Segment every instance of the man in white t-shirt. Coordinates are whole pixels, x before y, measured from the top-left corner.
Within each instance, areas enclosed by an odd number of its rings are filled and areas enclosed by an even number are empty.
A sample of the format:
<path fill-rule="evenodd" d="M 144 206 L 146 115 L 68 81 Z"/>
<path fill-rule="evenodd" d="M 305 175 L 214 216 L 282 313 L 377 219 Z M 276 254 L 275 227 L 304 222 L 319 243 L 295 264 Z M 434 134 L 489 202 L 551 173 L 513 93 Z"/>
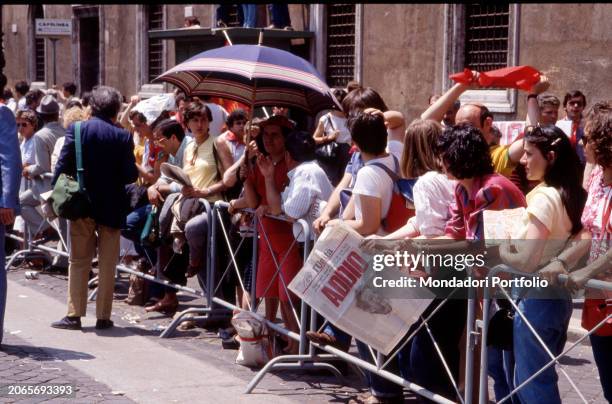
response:
<path fill-rule="evenodd" d="M 332 192 L 333 188 L 326 174 L 315 160 L 315 141 L 309 133 L 296 131 L 289 134 L 285 140 L 285 160 L 288 170 L 289 185 L 281 192 L 275 188 L 273 179 L 274 167 L 270 159 L 262 158 L 257 161 L 262 173 L 266 178 L 266 194 L 269 212 L 274 215 L 284 214 L 294 220 L 304 219 L 309 224 L 310 232 L 310 238 L 314 240 L 314 232 L 312 228 L 313 221 L 319 216 Z M 294 237 L 300 242 L 305 241 L 302 226 L 294 222 L 293 231 Z M 270 177 L 272 181 L 267 181 Z"/>

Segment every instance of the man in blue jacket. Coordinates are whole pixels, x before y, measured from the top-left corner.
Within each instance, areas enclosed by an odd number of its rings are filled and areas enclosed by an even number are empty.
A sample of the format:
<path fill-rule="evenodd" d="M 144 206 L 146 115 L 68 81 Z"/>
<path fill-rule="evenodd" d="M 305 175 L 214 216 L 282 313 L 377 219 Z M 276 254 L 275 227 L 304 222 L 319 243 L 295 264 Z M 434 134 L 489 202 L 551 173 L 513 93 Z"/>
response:
<path fill-rule="evenodd" d="M 99 268 L 98 289 L 96 304 L 96 329 L 104 329 L 112 327 L 114 323 L 110 320 L 114 287 L 114 275 L 119 255 L 120 245 L 120 229 L 124 226 L 129 207 L 128 197 L 124 186 L 137 180 L 138 173 L 135 163 L 133 140 L 128 132 L 116 126 L 116 118 L 121 106 L 121 95 L 115 88 L 100 86 L 93 90 L 90 105 L 92 109 L 92 119 L 81 123 L 82 156 L 84 175 L 84 185 L 91 202 L 91 217 L 75 220 L 69 222 L 70 251 L 68 309 L 68 315 L 51 326 L 63 329 L 81 329 L 81 317 L 86 314 L 88 276 L 97 247 Z M 54 175 L 53 185 L 62 172 L 76 178 L 75 128 L 73 123 L 67 130 L 65 143 L 60 155 Z"/>
<path fill-rule="evenodd" d="M 7 281 L 5 265 L 5 227 L 13 223 L 16 214 L 19 214 L 19 188 L 21 177 L 22 165 L 17 133 L 16 120 L 11 110 L 0 102 L 0 343 L 2 342 L 3 334 L 4 317 L 6 304 L 7 290 Z M 2 91 L 4 86 L 0 85 Z"/>

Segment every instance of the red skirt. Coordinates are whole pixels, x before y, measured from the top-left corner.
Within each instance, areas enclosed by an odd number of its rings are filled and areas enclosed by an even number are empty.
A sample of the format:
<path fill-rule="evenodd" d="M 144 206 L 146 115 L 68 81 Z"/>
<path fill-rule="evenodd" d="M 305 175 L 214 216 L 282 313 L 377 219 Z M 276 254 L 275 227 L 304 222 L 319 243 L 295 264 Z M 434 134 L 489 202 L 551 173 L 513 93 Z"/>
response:
<path fill-rule="evenodd" d="M 262 218 L 259 230 L 258 251 L 258 263 L 256 275 L 256 297 L 278 298 L 284 302 L 290 301 L 288 285 L 302 267 L 303 261 L 300 255 L 297 243 L 294 238 L 291 223 L 281 221 L 268 218 Z M 295 299 L 295 295 L 291 294 L 291 299 Z M 262 227 L 266 230 L 264 236 Z"/>

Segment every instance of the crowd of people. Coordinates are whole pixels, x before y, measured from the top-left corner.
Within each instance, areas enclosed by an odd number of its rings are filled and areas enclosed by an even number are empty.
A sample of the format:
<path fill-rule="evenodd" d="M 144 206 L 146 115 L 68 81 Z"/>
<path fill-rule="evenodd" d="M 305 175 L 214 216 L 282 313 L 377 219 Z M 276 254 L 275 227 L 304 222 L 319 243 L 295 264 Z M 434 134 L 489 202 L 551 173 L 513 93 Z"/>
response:
<path fill-rule="evenodd" d="M 86 309 L 88 276 L 95 256 L 98 260 L 97 329 L 110 328 L 115 273 L 122 238 L 133 243 L 132 265 L 139 270 L 185 286 L 188 277 L 203 275 L 210 255 L 217 259 L 216 267 L 225 269 L 233 257 L 223 242 L 214 252 L 209 250 L 209 217 L 202 202 L 228 201 L 229 207 L 221 217 L 233 247 L 244 241 L 235 259 L 239 270 L 223 277 L 217 296 L 249 310 L 252 290 L 264 302 L 266 319 L 276 321 L 278 310 L 287 329 L 298 332 L 295 310 L 300 300 L 286 288 L 302 266 L 304 235 L 296 221 L 303 218 L 310 226 L 312 239 L 324 229 L 344 222 L 364 237 L 402 240 L 420 237 L 459 240 L 484 240 L 483 211 L 526 208 L 521 230 L 499 248 L 502 261 L 526 273 L 537 273 L 554 284 L 555 298 L 542 299 L 524 293 L 516 301 L 524 316 L 513 317 L 513 340 L 509 347 L 489 346 L 489 371 L 497 400 L 503 398 L 551 360 L 530 330 L 532 326 L 554 356 L 563 352 L 572 308 L 572 292 L 582 289 L 590 278 L 612 281 L 612 101 L 597 102 L 587 110 L 586 96 L 580 91 L 567 91 L 562 102 L 547 91 L 550 84 L 544 76 L 527 96 L 526 128 L 511 144 L 503 144 L 492 113 L 483 103 L 459 103 L 461 93 L 477 87 L 477 71 L 473 83 L 455 85 L 444 94 L 431 96 L 429 108 L 409 124 L 401 112 L 390 110 L 378 91 L 355 82 L 333 92 L 343 109 L 323 113 L 312 129 L 297 127 L 285 107 L 274 107 L 272 116 L 257 119 L 246 107 L 228 111 L 210 99 L 190 97 L 176 91 L 154 105 L 133 95 L 126 104 L 117 90 L 103 85 L 77 99 L 73 82 L 64 84 L 62 90 L 30 90 L 24 81 L 4 91 L 0 127 L 1 165 L 0 238 L 18 213 L 21 218 L 12 231 L 23 233 L 27 227 L 35 239 L 47 239 L 59 232 L 70 248 L 68 314 L 51 326 L 64 329 L 79 329 Z M 422 328 L 390 364 L 402 376 L 434 392 L 452 398 L 456 394 L 427 331 Z M 429 325 L 454 377 L 459 379 L 466 321 L 466 302 L 435 299 L 425 313 L 438 312 Z M 75 177 L 81 157 L 85 189 L 92 206 L 89 217 L 70 221 L 45 216 L 45 196 L 63 173 Z M 180 307 L 175 288 L 153 284 L 143 288 L 144 279 L 132 277 L 127 303 L 144 305 L 144 311 L 174 314 Z M 589 335 L 605 398 L 612 402 L 612 319 Z M 552 365 L 519 390 L 512 402 L 561 402 L 555 369 Z M 610 294 L 587 288 L 581 324 L 590 331 L 611 313 Z M 398 226 L 391 225 L 398 210 L 391 209 L 395 182 L 397 176 L 416 180 L 412 214 Z M 372 402 L 401 401 L 402 387 L 366 371 Z M 319 331 L 307 332 L 310 340 L 348 350 L 352 336 L 329 323 Z M 260 220 L 256 267 L 252 268 L 252 214 Z M 9 173 L 19 156 L 22 164 L 18 189 Z M 372 362 L 370 347 L 356 340 L 360 358 Z M 168 172 L 168 165 L 181 170 L 190 182 L 182 184 Z M 287 339 L 284 353 L 297 353 L 297 342 Z M 6 279 L 3 273 L 0 291 L 5 299 Z M 558 283 L 559 273 L 570 276 L 565 284 Z M 497 300 L 495 310 L 505 304 Z"/>

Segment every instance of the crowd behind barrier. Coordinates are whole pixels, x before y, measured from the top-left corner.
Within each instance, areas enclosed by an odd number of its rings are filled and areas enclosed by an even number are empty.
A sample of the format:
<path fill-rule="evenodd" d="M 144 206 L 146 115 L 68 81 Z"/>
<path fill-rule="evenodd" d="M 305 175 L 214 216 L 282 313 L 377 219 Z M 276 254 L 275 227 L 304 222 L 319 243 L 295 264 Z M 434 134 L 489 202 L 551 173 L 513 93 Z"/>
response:
<path fill-rule="evenodd" d="M 99 288 L 88 297 L 98 303 L 96 328 L 111 328 L 108 278 L 122 272 L 130 275 L 130 291 L 138 294 L 139 279 L 154 285 L 144 310 L 174 315 L 178 307 L 177 290 L 204 298 L 204 307 L 191 307 L 181 312 L 159 336 L 168 338 L 183 322 L 216 319 L 230 329 L 232 316 L 246 311 L 269 328 L 271 344 L 282 346 L 250 382 L 245 391 L 249 394 L 270 370 L 327 370 L 343 381 L 343 375 L 331 361 L 338 358 L 364 371 L 373 400 L 394 402 L 402 395 L 401 386 L 435 402 L 487 402 L 490 376 L 494 380 L 496 402 L 528 402 L 543 395 L 558 403 L 557 370 L 583 401 L 588 401 L 558 360 L 589 336 L 606 399 L 612 394 L 608 363 L 612 314 L 609 309 L 612 226 L 612 175 L 611 103 L 597 102 L 583 120 L 586 97 L 578 91 L 568 92 L 563 102 L 566 118 L 558 120 L 559 99 L 541 96 L 548 87 L 545 77 L 527 98 L 527 122 L 496 123 L 484 104 L 457 105 L 457 97 L 470 86 L 460 83 L 432 101 L 420 119 L 407 126 L 401 113 L 390 111 L 374 89 L 358 87 L 349 93 L 335 91 L 344 111 L 322 116 L 314 135 L 297 131 L 285 108 L 274 108 L 274 115 L 265 120 L 249 119 L 243 110 L 227 111 L 216 103 L 173 94 L 144 102 L 135 97 L 122 107 L 117 90 L 102 86 L 81 101 L 89 108 L 76 120 L 83 120 L 84 191 L 90 196 L 90 216 L 71 220 L 54 217 L 48 196 L 60 173 L 76 176 L 74 140 L 80 130 L 70 123 L 59 124 L 59 117 L 80 108 L 68 82 L 63 94 L 30 94 L 24 105 L 14 102 L 22 146 L 24 185 L 20 191 L 24 222 L 22 234 L 8 233 L 7 238 L 24 244 L 7 258 L 9 267 L 21 258 L 28 261 L 70 256 L 69 314 L 52 327 L 80 329 L 81 303 L 75 264 L 90 269 L 89 256 L 71 249 L 71 243 L 92 239 L 99 244 Z M 343 222 L 363 236 L 394 239 L 432 237 L 479 241 L 484 239 L 483 210 L 526 209 L 521 228 L 511 239 L 570 240 L 565 247 L 554 249 L 544 242 L 523 247 L 517 243 L 500 246 L 503 265 L 490 269 L 488 278 L 502 271 L 519 277 L 539 274 L 572 290 L 589 289 L 587 296 L 583 321 L 589 332 L 566 349 L 565 345 L 572 297 L 561 285 L 558 300 L 535 300 L 500 289 L 509 305 L 514 340 L 522 344 L 520 349 L 499 349 L 493 356 L 488 338 L 493 316 L 501 311 L 500 303 L 484 291 L 472 289 L 460 305 L 448 298 L 435 300 L 387 357 L 356 338 L 359 355 L 348 354 L 352 336 L 328 322 L 292 293 L 287 286 L 307 259 L 320 230 Z M 465 317 L 453 332 L 464 342 L 443 340 L 438 318 L 452 312 Z M 544 335 L 534 313 L 540 309 L 550 313 L 559 336 Z M 138 256 L 118 257 L 119 232 L 133 243 Z M 414 356 L 422 348 L 435 364 L 428 375 Z M 117 161 L 100 160 L 91 150 L 93 144 L 101 151 L 117 150 Z M 197 276 L 201 291 L 186 286 L 187 277 Z M 55 232 L 59 238 L 58 249 L 44 245 Z M 412 179 L 414 194 L 408 195 L 402 187 Z M 284 325 L 276 323 L 279 308 Z M 354 145 L 348 148 L 347 133 Z"/>
<path fill-rule="evenodd" d="M 251 393 L 267 373 L 276 370 L 297 370 L 306 371 L 323 369 L 332 372 L 341 382 L 345 380 L 342 375 L 332 364 L 325 362 L 334 359 L 342 359 L 351 364 L 379 375 L 435 402 L 446 403 L 457 402 L 450 399 L 431 392 L 401 376 L 385 369 L 391 361 L 421 328 L 427 328 L 427 321 L 433 317 L 447 300 L 443 300 L 439 306 L 428 315 L 418 327 L 414 329 L 391 356 L 382 360 L 378 356 L 373 364 L 331 346 L 317 344 L 306 339 L 306 331 L 320 329 L 317 325 L 317 314 L 305 304 L 301 304 L 300 317 L 300 333 L 296 334 L 269 320 L 257 313 L 257 308 L 254 304 L 251 309 L 258 320 L 266 323 L 271 329 L 299 342 L 299 355 L 279 355 L 264 366 L 249 383 L 245 391 Z M 200 314 L 211 313 L 212 303 L 233 311 L 244 310 L 232 303 L 214 296 L 215 279 L 216 269 L 214 265 L 207 266 L 206 277 L 207 282 L 202 285 L 205 293 L 180 285 L 174 285 L 169 282 L 118 264 L 117 270 L 138 276 L 153 282 L 157 282 L 204 298 L 209 307 L 201 308 L 190 308 L 182 312 L 182 315 L 195 313 Z M 475 333 L 476 338 L 480 333 L 480 342 L 475 338 L 471 344 L 468 340 L 468 351 L 473 352 L 480 346 L 481 350 L 487 346 L 487 333 L 491 318 L 489 314 L 491 306 L 490 290 L 486 290 L 483 300 L 482 320 L 475 322 L 473 311 L 467 313 L 472 320 L 469 324 L 475 324 L 481 331 Z M 610 314 L 586 334 L 581 337 L 557 356 L 551 356 L 550 362 L 515 389 L 507 396 L 496 402 L 504 402 L 540 373 L 556 363 L 612 318 Z M 479 403 L 487 402 L 488 393 L 487 352 L 480 351 L 479 391 Z M 502 264 L 488 272 L 487 276 L 491 278 L 502 272 L 523 276 L 536 276 L 517 271 Z M 584 286 L 602 290 L 612 291 L 612 283 L 592 279 Z M 459 402 L 466 403 L 472 395 L 468 379 L 465 388 L 465 395 L 461 395 L 458 389 L 457 381 L 453 380 Z M 40 250 L 49 254 L 67 254 L 61 251 L 41 245 L 33 244 L 28 251 Z M 177 317 L 164 331 L 161 336 L 169 336 L 180 322 Z M 217 202 L 212 212 L 217 213 L 222 209 L 227 209 L 227 203 Z M 466 374 L 473 374 L 473 360 L 466 362 Z M 298 222 L 305 233 L 309 233 L 309 226 L 303 219 Z M 583 400 L 587 401 L 573 382 L 570 377 L 565 375 Z M 310 242 L 305 242 L 304 248 L 306 260 Z M 217 240 L 213 238 L 211 242 L 213 247 L 212 251 L 217 251 L 216 244 Z M 227 232 L 223 228 L 224 242 L 229 243 Z M 559 282 L 567 281 L 567 276 L 559 274 Z M 287 221 L 285 217 L 268 216 L 276 220 Z M 473 309 L 474 302 L 472 298 L 466 302 Z M 27 241 L 20 237 L 10 235 L 14 240 Z M 211 225 L 213 229 L 220 221 L 213 220 Z M 432 342 L 437 346 L 434 337 L 428 329 Z M 327 351 L 329 355 L 319 354 L 316 350 Z M 237 266 L 234 261 L 231 265 L 238 272 Z M 513 303 L 517 313 L 521 313 L 518 307 Z M 511 296 L 505 291 L 506 297 L 511 301 Z M 249 213 L 254 213 L 253 209 L 245 211 Z M 438 350 L 441 360 L 445 360 Z"/>

